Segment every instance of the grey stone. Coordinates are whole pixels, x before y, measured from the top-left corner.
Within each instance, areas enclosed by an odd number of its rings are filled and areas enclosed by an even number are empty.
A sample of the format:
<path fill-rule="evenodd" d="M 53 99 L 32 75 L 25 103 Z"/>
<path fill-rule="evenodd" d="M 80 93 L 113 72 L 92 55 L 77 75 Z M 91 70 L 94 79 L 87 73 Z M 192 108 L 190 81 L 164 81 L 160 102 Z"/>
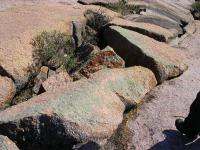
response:
<path fill-rule="evenodd" d="M 183 52 L 177 49 L 173 48 L 168 45 L 164 43 L 159 42 L 153 39 L 133 31 L 128 30 L 117 26 L 109 26 L 104 32 L 104 38 L 108 44 L 109 45 L 115 50 L 117 54 L 123 58 L 125 60 L 126 66 L 130 66 L 139 65 L 144 66 L 152 70 L 154 73 L 156 77 L 158 82 L 160 83 L 168 79 L 179 76 L 181 74 L 186 70 L 187 70 L 187 65 L 183 62 L 184 56 Z"/>
<path fill-rule="evenodd" d="M 33 98 L 25 102 L 12 107 L 0 112 L 0 134 L 10 137 L 18 143 L 19 143 L 20 147 L 25 148 L 30 147 L 34 149 L 48 149 L 49 147 L 52 149 L 71 149 L 74 145 L 91 141 L 100 144 L 110 137 L 122 121 L 124 110 L 135 106 L 136 104 L 140 103 L 146 93 L 152 89 L 157 83 L 154 74 L 148 69 L 141 67 L 131 67 L 133 68 L 119 69 L 110 69 L 102 70 L 94 74 L 90 79 L 86 80 L 84 79 L 76 82 L 70 83 L 67 86 L 58 88 L 55 92 L 49 91 Z"/>
<path fill-rule="evenodd" d="M 0 135 L 0 150 L 19 150 L 15 143 L 12 141 L 7 137 L 6 136 Z"/>
<path fill-rule="evenodd" d="M 82 37 L 83 33 L 83 30 L 84 28 L 82 23 L 77 21 L 72 21 L 73 27 L 73 37 L 75 41 L 75 45 L 76 47 L 80 47 L 83 41 Z"/>

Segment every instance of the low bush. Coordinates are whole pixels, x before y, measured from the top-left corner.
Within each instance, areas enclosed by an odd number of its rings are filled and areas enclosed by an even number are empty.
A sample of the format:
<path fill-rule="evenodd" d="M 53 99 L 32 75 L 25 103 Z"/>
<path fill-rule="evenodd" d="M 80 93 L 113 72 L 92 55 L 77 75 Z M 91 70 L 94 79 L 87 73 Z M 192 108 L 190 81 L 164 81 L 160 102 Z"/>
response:
<path fill-rule="evenodd" d="M 43 65 L 45 65 L 56 69 L 63 66 L 68 71 L 70 71 L 76 65 L 76 61 L 75 50 L 74 45 L 70 37 L 66 35 L 63 33 L 57 31 L 53 31 L 47 32 L 48 31 L 44 31 L 41 33 L 33 39 L 32 44 L 34 48 L 34 57 Z"/>
<path fill-rule="evenodd" d="M 196 1 L 192 6 L 193 10 L 199 12 L 200 12 L 200 1 Z"/>
<path fill-rule="evenodd" d="M 192 6 L 192 12 L 195 19 L 200 19 L 200 1 L 196 1 Z"/>
<path fill-rule="evenodd" d="M 43 31 L 33 39 L 31 43 L 33 47 L 34 51 L 33 55 L 35 62 L 37 66 L 31 66 L 29 67 L 27 72 L 31 73 L 28 81 L 29 81 L 25 87 L 20 91 L 19 91 L 8 105 L 9 106 L 15 105 L 22 102 L 27 100 L 34 96 L 33 88 L 35 84 L 35 78 L 37 75 L 40 67 L 43 65 L 47 66 L 51 68 L 52 67 L 56 69 L 62 67 L 62 69 L 65 69 L 70 73 L 77 65 L 78 64 L 74 46 L 72 41 L 71 38 L 63 33 L 57 31 L 53 31 L 47 32 L 48 31 Z"/>
<path fill-rule="evenodd" d="M 86 19 L 87 17 L 87 22 L 86 24 L 94 30 L 98 32 L 101 28 L 109 22 L 111 21 L 111 18 L 107 16 L 105 12 L 100 8 L 99 10 L 95 11 L 91 10 L 87 10 L 85 14 Z"/>

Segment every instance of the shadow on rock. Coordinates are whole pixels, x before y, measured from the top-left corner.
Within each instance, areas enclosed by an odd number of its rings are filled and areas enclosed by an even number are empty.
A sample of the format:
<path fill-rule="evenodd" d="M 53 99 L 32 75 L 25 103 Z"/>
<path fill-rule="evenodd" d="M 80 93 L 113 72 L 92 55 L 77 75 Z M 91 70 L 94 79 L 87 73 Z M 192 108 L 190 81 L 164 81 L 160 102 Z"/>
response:
<path fill-rule="evenodd" d="M 148 150 L 199 150 L 200 146 L 200 139 L 198 139 L 195 141 L 191 143 L 189 143 L 188 139 L 180 134 L 178 131 L 174 130 L 166 130 L 162 132 L 165 136 L 165 140 L 160 142 L 156 144 Z"/>

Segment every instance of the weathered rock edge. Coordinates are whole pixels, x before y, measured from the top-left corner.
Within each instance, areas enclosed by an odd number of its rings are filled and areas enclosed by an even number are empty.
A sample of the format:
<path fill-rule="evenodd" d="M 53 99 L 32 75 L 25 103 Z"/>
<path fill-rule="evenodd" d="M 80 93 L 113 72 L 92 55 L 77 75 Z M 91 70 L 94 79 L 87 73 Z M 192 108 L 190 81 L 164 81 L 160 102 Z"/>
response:
<path fill-rule="evenodd" d="M 161 83 L 166 80 L 181 75 L 186 69 L 187 71 L 187 66 L 184 62 L 184 55 L 182 51 L 178 49 L 170 47 L 170 46 L 164 43 L 160 42 L 148 37 L 133 31 L 125 29 L 121 27 L 117 26 L 108 26 L 104 31 L 103 35 L 104 39 L 107 43 L 110 46 L 115 50 L 117 54 L 125 60 L 126 66 L 130 66 L 139 65 L 146 67 L 152 70 L 154 73 L 158 82 Z"/>
<path fill-rule="evenodd" d="M 169 30 L 159 26 L 153 24 L 140 22 L 133 22 L 131 21 L 118 18 L 113 19 L 108 25 L 109 26 L 118 26 L 134 31 L 139 33 L 150 37 L 156 40 L 163 42 L 167 42 L 172 39 L 178 36 L 178 32 L 177 34 L 176 31 Z"/>
<path fill-rule="evenodd" d="M 15 143 L 12 141 L 7 137 L 6 136 L 0 135 L 0 150 L 19 150 Z"/>
<path fill-rule="evenodd" d="M 145 94 L 155 87 L 157 83 L 154 74 L 149 69 L 141 67 L 130 67 L 132 68 L 120 69 L 108 69 L 102 70 L 96 73 L 88 80 L 85 79 L 69 84 L 65 87 L 61 88 L 54 92 L 49 91 L 39 96 L 33 98 L 28 101 L 12 107 L 0 112 L 0 134 L 6 135 L 11 139 L 17 142 L 17 145 L 21 148 L 40 148 L 44 149 L 46 148 L 55 149 L 57 148 L 62 149 L 70 148 L 75 144 L 90 141 L 98 142 L 103 141 L 111 136 L 121 122 L 123 117 L 124 110 L 132 105 L 132 106 L 141 101 Z"/>

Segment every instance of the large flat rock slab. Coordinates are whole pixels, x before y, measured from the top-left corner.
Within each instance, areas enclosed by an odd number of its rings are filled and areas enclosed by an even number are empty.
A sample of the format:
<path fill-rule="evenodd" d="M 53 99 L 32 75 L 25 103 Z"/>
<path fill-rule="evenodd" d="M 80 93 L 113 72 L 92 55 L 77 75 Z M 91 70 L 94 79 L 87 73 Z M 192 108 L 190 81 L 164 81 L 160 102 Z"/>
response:
<path fill-rule="evenodd" d="M 194 20 L 194 19 L 190 11 L 190 8 L 193 0 L 191 1 L 185 1 L 182 3 L 183 2 L 178 1 L 162 0 L 154 0 L 150 1 L 146 0 L 135 0 L 137 1 L 132 1 L 128 3 L 139 6 L 146 9 L 142 12 L 141 13 L 139 16 L 134 17 L 134 15 L 131 15 L 127 17 L 125 17 L 129 19 L 137 22 L 141 22 L 154 24 L 165 28 L 168 29 L 173 29 L 177 31 L 178 31 L 179 35 L 180 35 L 184 34 L 185 30 L 184 29 L 185 26 Z"/>
<path fill-rule="evenodd" d="M 0 0 L 0 11 L 5 11 L 5 10 L 10 8 L 13 7 L 27 5 L 52 5 L 56 6 L 54 5 L 72 5 L 77 4 L 77 0 Z"/>
<path fill-rule="evenodd" d="M 83 13 L 84 9 L 78 8 L 74 8 L 71 6 L 36 6 L 23 6 L 13 7 L 4 11 L 0 12 L 0 55 L 0 66 L 10 74 L 13 78 L 18 89 L 23 87 L 23 86 L 27 81 L 31 70 L 35 63 L 33 56 L 33 49 L 31 44 L 30 44 L 34 36 L 45 30 L 49 31 L 50 30 L 57 30 L 66 33 L 70 35 L 71 33 L 71 20 L 80 20 L 78 21 L 84 20 Z"/>
<path fill-rule="evenodd" d="M 130 3 L 145 7 L 147 9 L 149 9 L 156 12 L 156 13 L 161 14 L 170 18 L 182 24 L 182 22 L 186 23 L 190 23 L 189 22 L 194 19 L 193 18 L 189 10 L 185 8 L 180 5 L 176 4 L 176 2 L 170 2 L 166 0 L 167 1 L 159 0 L 151 0 L 153 1 L 145 0 L 137 0 Z"/>
<path fill-rule="evenodd" d="M 133 68 L 121 69 L 108 69 L 97 72 L 88 80 L 84 79 L 76 82 L 67 84 L 64 88 L 58 88 L 55 92 L 50 91 L 33 98 L 28 101 L 12 107 L 0 112 L 0 134 L 6 135 L 13 140 L 16 141 L 20 148 L 25 148 L 29 147 L 37 149 L 46 149 L 50 147 L 53 149 L 71 148 L 75 144 L 89 141 L 93 141 L 99 143 L 110 137 L 114 131 L 122 121 L 124 110 L 134 106 L 142 100 L 145 94 L 155 87 L 157 83 L 154 74 L 149 69 L 141 67 L 131 67 Z"/>
<path fill-rule="evenodd" d="M 45 3 L 35 3 L 31 5 L 26 4 L 21 2 L 21 5 L 14 6 L 12 5 L 8 8 L 0 12 L 0 58 L 0 67 L 10 76 L 14 79 L 17 89 L 18 90 L 22 88 L 26 83 L 30 74 L 34 69 L 36 63 L 35 59 L 32 45 L 30 44 L 33 38 L 41 32 L 45 30 L 46 31 L 50 31 L 55 30 L 66 33 L 68 35 L 72 35 L 72 21 L 78 21 L 84 24 L 86 20 L 84 16 L 84 12 L 89 8 L 94 10 L 98 10 L 100 8 L 97 6 L 84 6 L 79 4 L 75 5 L 69 5 L 49 3 L 48 5 Z M 105 13 L 111 16 L 117 15 L 108 10 L 105 10 Z M 1 68 L 0 72 L 2 72 Z"/>
<path fill-rule="evenodd" d="M 135 31 L 142 34 L 150 37 L 155 39 L 159 41 L 167 42 L 168 41 L 171 39 L 175 38 L 178 34 L 177 32 L 173 30 L 169 30 L 156 25 L 150 24 L 151 23 L 134 22 L 118 18 L 116 18 L 110 22 L 109 25 L 113 25 L 122 27 L 130 30 Z"/>
<path fill-rule="evenodd" d="M 127 67 L 128 66 L 141 65 L 151 69 L 155 74 L 158 82 L 160 83 L 166 80 L 171 78 L 176 77 L 183 73 L 187 68 L 183 61 L 184 57 L 183 52 L 177 49 L 173 48 L 168 45 L 164 43 L 159 42 L 153 39 L 133 31 L 128 30 L 121 27 L 115 26 L 109 26 L 104 32 L 104 37 L 107 44 L 111 46 L 125 61 Z"/>
<path fill-rule="evenodd" d="M 163 28 L 165 28 L 172 31 L 173 30 L 177 32 L 178 32 L 179 35 L 182 35 L 184 31 L 183 30 L 183 29 L 178 22 L 164 15 L 160 14 L 158 14 L 158 13 L 151 10 L 148 10 L 148 9 L 143 13 L 141 14 L 143 15 L 136 15 L 132 14 L 132 15 L 125 16 L 125 20 L 126 19 L 136 22 L 140 22 L 152 24 L 159 26 Z"/>
<path fill-rule="evenodd" d="M 175 127 L 175 119 L 182 117 L 186 117 L 189 112 L 189 108 L 196 96 L 199 91 L 200 87 L 200 70 L 198 69 L 200 64 L 199 46 L 200 42 L 199 35 L 200 37 L 200 22 L 197 23 L 198 29 L 196 33 L 188 37 L 180 43 L 181 47 L 185 48 L 188 54 L 187 60 L 189 65 L 189 69 L 180 77 L 167 82 L 153 89 L 144 99 L 149 102 L 140 108 L 137 114 L 138 117 L 135 119 L 131 119 L 127 125 L 131 132 L 134 132 L 134 136 L 127 142 L 130 144 L 134 145 L 136 150 L 172 150 L 170 149 L 179 150 L 198 150 L 200 146 L 199 139 L 192 143 L 188 143 L 187 139 L 178 132 Z"/>

